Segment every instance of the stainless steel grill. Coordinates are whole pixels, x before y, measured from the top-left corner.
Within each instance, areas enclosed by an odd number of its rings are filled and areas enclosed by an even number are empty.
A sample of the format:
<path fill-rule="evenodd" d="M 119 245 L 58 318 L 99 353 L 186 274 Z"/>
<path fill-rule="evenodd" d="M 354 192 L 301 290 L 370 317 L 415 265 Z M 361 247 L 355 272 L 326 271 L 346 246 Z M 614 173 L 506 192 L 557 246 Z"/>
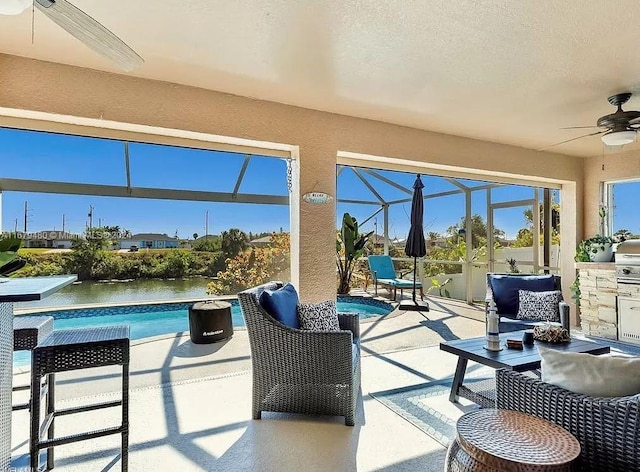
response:
<path fill-rule="evenodd" d="M 617 308 L 618 320 L 618 340 L 640 345 L 640 240 L 629 240 L 618 245 L 615 258 L 616 274 L 618 286 Z"/>
<path fill-rule="evenodd" d="M 636 284 L 640 285 L 640 240 L 628 240 L 619 244 L 616 251 L 615 260 L 617 282 L 620 284 Z"/>

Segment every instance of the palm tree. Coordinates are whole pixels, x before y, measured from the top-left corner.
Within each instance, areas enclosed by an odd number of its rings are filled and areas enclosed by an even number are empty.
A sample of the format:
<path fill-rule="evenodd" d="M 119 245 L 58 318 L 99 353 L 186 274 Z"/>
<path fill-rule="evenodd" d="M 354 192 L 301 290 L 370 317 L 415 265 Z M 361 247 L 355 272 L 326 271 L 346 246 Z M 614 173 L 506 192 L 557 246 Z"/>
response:
<path fill-rule="evenodd" d="M 236 228 L 232 228 L 227 231 L 223 231 L 221 235 L 221 248 L 226 258 L 233 258 L 245 250 L 248 245 L 248 238 L 246 233 Z"/>

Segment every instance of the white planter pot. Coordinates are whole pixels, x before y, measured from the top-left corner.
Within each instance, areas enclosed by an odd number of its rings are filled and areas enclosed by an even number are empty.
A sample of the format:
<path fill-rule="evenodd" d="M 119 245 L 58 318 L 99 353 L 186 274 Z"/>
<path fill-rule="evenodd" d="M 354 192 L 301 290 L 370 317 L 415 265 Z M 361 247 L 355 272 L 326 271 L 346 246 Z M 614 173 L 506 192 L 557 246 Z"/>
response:
<path fill-rule="evenodd" d="M 603 250 L 600 246 L 595 254 L 591 249 L 589 255 L 591 262 L 610 262 L 612 258 L 613 252 L 612 253 L 613 247 L 611 243 L 606 243 Z"/>

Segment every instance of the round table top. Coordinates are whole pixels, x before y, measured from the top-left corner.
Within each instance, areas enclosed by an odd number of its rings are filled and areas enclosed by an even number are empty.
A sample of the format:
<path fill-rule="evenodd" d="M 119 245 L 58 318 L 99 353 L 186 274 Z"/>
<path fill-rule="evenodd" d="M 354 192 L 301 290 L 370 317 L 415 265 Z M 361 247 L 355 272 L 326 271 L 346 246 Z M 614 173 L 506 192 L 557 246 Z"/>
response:
<path fill-rule="evenodd" d="M 206 301 L 198 302 L 193 305 L 191 309 L 198 311 L 213 310 L 219 310 L 231 308 L 231 304 L 225 301 L 219 300 L 208 300 Z"/>
<path fill-rule="evenodd" d="M 463 415 L 457 422 L 457 442 L 475 459 L 487 465 L 499 466 L 508 463 L 518 463 L 528 465 L 541 467 L 568 464 L 580 455 L 580 445 L 574 436 L 562 428 L 548 421 L 524 413 L 508 410 L 483 409 Z"/>

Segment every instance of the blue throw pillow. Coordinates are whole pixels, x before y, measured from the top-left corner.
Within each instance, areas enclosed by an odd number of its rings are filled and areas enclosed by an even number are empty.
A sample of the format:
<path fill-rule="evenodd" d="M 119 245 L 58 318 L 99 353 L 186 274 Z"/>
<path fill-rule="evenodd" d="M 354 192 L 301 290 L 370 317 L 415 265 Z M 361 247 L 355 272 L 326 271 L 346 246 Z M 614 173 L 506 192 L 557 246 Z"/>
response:
<path fill-rule="evenodd" d="M 295 288 L 292 284 L 288 283 L 283 287 L 277 290 L 264 290 L 260 296 L 259 301 L 260 305 L 264 308 L 267 313 L 283 324 L 292 328 L 299 329 L 299 322 L 297 312 L 297 306 L 299 301 L 297 292 Z"/>
<path fill-rule="evenodd" d="M 519 308 L 519 290 L 526 290 L 534 292 L 555 291 L 555 280 L 553 275 L 549 274 L 550 275 L 528 276 L 492 275 L 489 279 L 496 304 L 498 314 L 508 316 L 515 318 Z"/>

